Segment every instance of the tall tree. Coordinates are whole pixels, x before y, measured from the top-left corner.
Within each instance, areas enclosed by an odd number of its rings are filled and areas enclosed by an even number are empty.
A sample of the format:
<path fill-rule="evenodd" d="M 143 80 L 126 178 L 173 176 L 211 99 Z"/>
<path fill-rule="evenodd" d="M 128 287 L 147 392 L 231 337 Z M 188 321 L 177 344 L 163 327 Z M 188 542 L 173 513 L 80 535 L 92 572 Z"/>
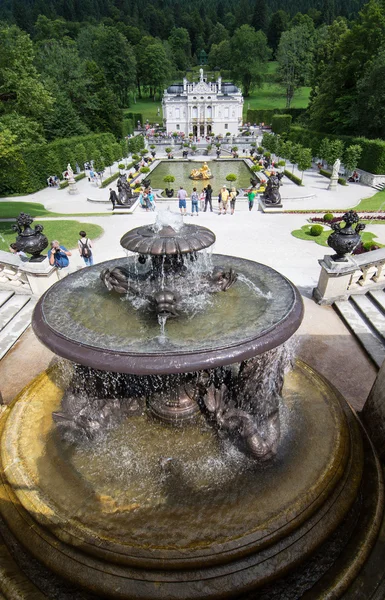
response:
<path fill-rule="evenodd" d="M 261 30 L 265 33 L 267 33 L 269 21 L 267 5 L 266 0 L 255 0 L 253 17 L 252 18 L 251 24 L 256 31 Z"/>
<path fill-rule="evenodd" d="M 275 56 L 279 43 L 282 33 L 288 29 L 289 21 L 289 15 L 283 10 L 279 10 L 272 14 L 269 24 L 267 34 L 268 43 L 273 52 L 274 56 Z"/>
<path fill-rule="evenodd" d="M 287 31 L 282 34 L 277 53 L 277 60 L 279 65 L 277 73 L 280 83 L 284 87 L 286 96 L 286 107 L 289 108 L 295 92 L 299 87 L 304 85 L 309 84 L 313 62 L 314 33 L 310 31 L 306 25 L 299 25 Z"/>
<path fill-rule="evenodd" d="M 30 37 L 16 26 L 0 26 L 0 112 L 11 112 L 15 111 L 25 116 L 39 121 L 46 112 L 50 110 L 53 101 L 51 96 L 43 84 L 41 78 L 34 65 L 34 50 Z"/>
<path fill-rule="evenodd" d="M 254 28 L 248 25 L 244 25 L 236 30 L 231 40 L 231 53 L 232 51 L 231 63 L 232 75 L 234 79 L 242 84 L 244 96 L 248 96 L 252 88 L 257 85 L 262 85 L 263 79 L 263 75 L 266 69 L 266 64 L 271 55 L 270 49 L 268 48 L 266 35 L 261 30 L 256 32 Z"/>
<path fill-rule="evenodd" d="M 168 43 L 172 51 L 173 59 L 178 70 L 186 70 L 191 64 L 191 43 L 188 31 L 184 28 L 173 28 L 170 35 L 168 39 Z"/>

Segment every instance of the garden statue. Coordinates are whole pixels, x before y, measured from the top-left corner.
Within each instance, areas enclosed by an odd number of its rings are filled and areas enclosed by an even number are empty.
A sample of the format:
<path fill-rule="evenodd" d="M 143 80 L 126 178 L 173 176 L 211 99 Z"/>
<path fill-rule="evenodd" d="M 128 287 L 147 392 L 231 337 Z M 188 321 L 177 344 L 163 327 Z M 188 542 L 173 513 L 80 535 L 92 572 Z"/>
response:
<path fill-rule="evenodd" d="M 122 174 L 119 178 L 117 182 L 118 194 L 118 199 L 117 204 L 120 206 L 124 206 L 130 208 L 134 203 L 138 195 L 132 192 L 132 188 L 127 180 L 126 174 Z"/>
<path fill-rule="evenodd" d="M 193 169 L 190 174 L 190 178 L 196 180 L 206 180 L 212 178 L 213 176 L 206 162 L 204 162 L 202 167 L 199 169 Z"/>
<path fill-rule="evenodd" d="M 355 211 L 351 210 L 343 215 L 342 219 L 345 223 L 345 225 L 342 229 L 340 223 L 329 223 L 334 232 L 328 237 L 327 243 L 332 249 L 336 251 L 336 254 L 330 257 L 336 262 L 347 262 L 348 260 L 347 255 L 352 253 L 362 240 L 359 234 L 365 228 L 365 224 L 359 222 L 359 216 Z M 354 230 L 352 227 L 354 223 L 358 223 L 357 224 Z"/>
<path fill-rule="evenodd" d="M 17 224 L 12 226 L 13 230 L 18 233 L 16 240 L 18 250 L 32 255 L 28 262 L 42 262 L 47 256 L 40 253 L 48 246 L 48 240 L 46 236 L 42 234 L 43 226 L 38 224 L 33 229 L 30 227 L 33 222 L 33 217 L 23 212 L 18 215 Z"/>
<path fill-rule="evenodd" d="M 279 174 L 270 176 L 263 197 L 265 204 L 273 205 L 277 205 L 281 203 L 281 198 L 279 188 L 281 184 L 281 180 L 283 176 L 283 172 Z"/>

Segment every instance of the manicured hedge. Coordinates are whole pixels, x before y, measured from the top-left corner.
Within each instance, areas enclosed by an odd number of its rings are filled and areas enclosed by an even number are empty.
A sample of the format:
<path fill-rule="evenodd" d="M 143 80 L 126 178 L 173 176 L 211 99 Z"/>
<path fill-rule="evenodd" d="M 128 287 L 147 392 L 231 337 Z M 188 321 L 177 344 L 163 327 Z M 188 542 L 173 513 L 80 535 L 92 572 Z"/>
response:
<path fill-rule="evenodd" d="M 290 114 L 294 122 L 307 110 L 303 108 L 277 109 L 248 109 L 247 114 L 246 120 L 252 124 L 254 123 L 258 124 L 263 123 L 266 125 L 272 125 L 273 116 L 277 114 Z"/>
<path fill-rule="evenodd" d="M 276 134 L 280 134 L 289 133 L 291 125 L 292 120 L 292 116 L 289 114 L 277 114 L 273 115 L 272 122 L 272 131 Z"/>
<path fill-rule="evenodd" d="M 86 176 L 84 172 L 79 174 L 74 177 L 75 181 L 79 181 L 86 177 Z M 68 180 L 64 180 L 66 181 L 61 182 L 59 188 L 62 189 L 63 189 L 69 186 L 69 184 Z"/>
<path fill-rule="evenodd" d="M 289 171 L 288 170 L 284 170 L 284 172 L 285 176 L 286 176 L 295 183 L 300 186 L 302 185 L 301 179 Z"/>
<path fill-rule="evenodd" d="M 85 155 L 88 161 L 93 160 L 104 154 L 110 154 L 115 160 L 120 158 L 121 150 L 119 145 L 115 143 L 114 137 L 110 132 L 101 134 L 92 134 L 61 139 L 48 143 L 33 145 L 23 150 L 17 148 L 10 159 L 0 161 L 0 195 L 5 195 L 13 193 L 32 193 L 47 186 L 47 178 L 52 175 L 60 176 L 66 169 L 69 162 L 74 170 L 77 162 L 82 169 Z"/>
<path fill-rule="evenodd" d="M 362 153 L 358 163 L 358 168 L 374 174 L 381 174 L 385 173 L 385 141 L 378 139 L 370 139 L 362 137 L 357 137 L 341 135 L 336 135 L 313 131 L 299 126 L 292 126 L 290 130 L 289 139 L 295 143 L 299 143 L 312 149 L 313 156 L 316 156 L 322 139 L 327 138 L 331 140 L 338 139 L 345 143 L 345 148 L 350 145 L 359 144 L 362 148 Z"/>
<path fill-rule="evenodd" d="M 122 128 L 122 132 L 124 137 L 125 137 L 132 134 L 134 130 L 134 124 L 133 119 L 128 118 L 124 118 L 126 119 L 123 119 Z"/>
<path fill-rule="evenodd" d="M 320 169 L 319 172 L 322 175 L 330 179 L 331 177 L 331 172 L 327 171 L 323 169 Z M 347 182 L 345 178 L 339 177 L 338 179 L 338 183 L 342 185 L 347 185 Z"/>
<path fill-rule="evenodd" d="M 140 122 L 143 127 L 143 115 L 144 114 L 140 113 L 127 112 L 126 114 L 125 112 L 125 117 L 132 120 L 135 129 L 137 126 L 138 121 L 140 121 Z"/>
<path fill-rule="evenodd" d="M 111 176 L 103 180 L 103 181 L 100 187 L 103 188 L 107 187 L 111 183 L 117 179 L 118 179 L 120 175 L 120 171 L 118 171 Z M 131 169 L 134 165 L 135 163 L 133 162 L 129 164 L 128 163 L 126 171 L 127 170 Z"/>

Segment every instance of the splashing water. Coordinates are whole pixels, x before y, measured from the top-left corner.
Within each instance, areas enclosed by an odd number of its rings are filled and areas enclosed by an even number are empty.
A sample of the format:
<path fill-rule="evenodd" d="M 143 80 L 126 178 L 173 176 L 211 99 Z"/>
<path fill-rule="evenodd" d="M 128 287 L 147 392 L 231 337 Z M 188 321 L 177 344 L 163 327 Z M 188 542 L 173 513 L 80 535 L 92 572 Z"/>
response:
<path fill-rule="evenodd" d="M 243 274 L 239 272 L 238 277 L 238 279 L 247 285 L 249 289 L 253 290 L 256 294 L 257 295 L 261 296 L 267 299 L 271 299 L 272 295 L 270 291 L 266 293 L 264 292 L 255 284 Z"/>
<path fill-rule="evenodd" d="M 172 212 L 168 209 L 169 210 L 159 211 L 157 214 L 155 223 L 151 227 L 152 230 L 157 233 L 166 226 L 171 226 L 175 231 L 179 231 L 183 226 L 183 220 L 182 215 L 178 213 Z"/>
<path fill-rule="evenodd" d="M 161 345 L 165 344 L 167 337 L 165 332 L 165 328 L 168 316 L 164 315 L 158 315 L 158 321 L 160 328 L 160 333 L 158 337 L 158 340 Z"/>

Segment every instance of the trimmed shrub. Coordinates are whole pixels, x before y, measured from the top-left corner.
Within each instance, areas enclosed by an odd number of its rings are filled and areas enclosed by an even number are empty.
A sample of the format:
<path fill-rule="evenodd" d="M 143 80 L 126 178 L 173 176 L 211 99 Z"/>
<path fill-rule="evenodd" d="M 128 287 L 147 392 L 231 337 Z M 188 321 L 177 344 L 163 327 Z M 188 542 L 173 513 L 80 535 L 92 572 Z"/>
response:
<path fill-rule="evenodd" d="M 289 135 L 289 139 L 294 142 L 303 144 L 304 146 L 311 147 L 313 156 L 317 156 L 321 141 L 325 138 L 332 140 L 341 140 L 345 145 L 345 147 L 352 145 L 360 145 L 362 149 L 362 153 L 357 164 L 359 168 L 374 174 L 381 174 L 385 172 L 385 141 L 380 139 L 370 139 L 362 137 L 357 137 L 342 135 L 336 135 L 313 131 L 300 126 L 292 126 Z"/>
<path fill-rule="evenodd" d="M 257 151 L 259 154 L 262 154 L 264 150 L 265 149 L 261 146 L 258 146 Z"/>
<path fill-rule="evenodd" d="M 262 170 L 263 170 L 263 169 L 262 165 L 256 164 L 258 165 L 253 165 L 251 168 L 252 171 L 254 172 L 258 172 Z"/>
<path fill-rule="evenodd" d="M 320 236 L 323 232 L 323 228 L 322 225 L 320 225 L 314 224 L 316 225 L 312 225 L 309 232 L 311 236 L 316 237 Z"/>
<path fill-rule="evenodd" d="M 144 136 L 140 134 L 129 139 L 127 144 L 128 146 L 128 151 L 132 153 L 136 153 L 140 152 L 140 150 L 144 148 L 145 144 Z"/>
<path fill-rule="evenodd" d="M 231 132 L 226 132 L 226 137 L 231 136 Z"/>
<path fill-rule="evenodd" d="M 168 154 L 172 152 L 172 148 L 170 147 L 166 147 L 165 150 L 166 153 Z"/>
<path fill-rule="evenodd" d="M 331 172 L 327 171 L 323 169 L 320 169 L 319 172 L 322 175 L 330 179 L 331 177 Z M 342 185 L 347 185 L 347 182 L 345 178 L 339 177 L 338 179 L 338 183 Z"/>
<path fill-rule="evenodd" d="M 246 120 L 251 123 L 264 123 L 267 125 L 271 125 L 273 120 L 274 115 L 286 114 L 291 116 L 293 121 L 295 121 L 307 111 L 303 108 L 289 108 L 279 109 L 248 109 L 247 114 Z"/>
<path fill-rule="evenodd" d="M 327 222 L 332 222 L 334 218 L 334 215 L 331 213 L 326 213 L 323 218 L 324 221 Z"/>
<path fill-rule="evenodd" d="M 272 119 L 272 131 L 276 134 L 284 134 L 289 132 L 291 127 L 292 117 L 290 114 L 275 114 Z"/>
<path fill-rule="evenodd" d="M 135 127 L 137 127 L 137 123 L 139 120 L 142 125 L 143 123 L 143 117 L 142 113 L 139 113 L 127 112 L 125 116 L 126 116 L 127 119 L 131 119 L 132 120 Z"/>
<path fill-rule="evenodd" d="M 86 176 L 86 174 L 84 172 L 79 174 L 74 177 L 75 181 L 79 181 L 85 178 Z M 59 186 L 59 189 L 63 189 L 69 186 L 69 184 L 68 180 L 64 180 L 66 181 L 61 182 Z"/>
<path fill-rule="evenodd" d="M 122 135 L 125 137 L 132 134 L 134 130 L 134 124 L 133 119 L 128 118 L 124 118 L 122 122 Z"/>
<path fill-rule="evenodd" d="M 140 170 L 141 173 L 146 173 L 150 172 L 150 168 L 148 167 L 141 167 Z"/>
<path fill-rule="evenodd" d="M 144 149 L 140 151 L 140 154 L 142 157 L 146 155 L 147 153 L 148 155 L 148 150 L 146 149 Z"/>
<path fill-rule="evenodd" d="M 122 170 L 125 169 L 125 164 L 123 163 L 119 163 L 118 166 L 118 168 Z"/>
<path fill-rule="evenodd" d="M 167 183 L 171 183 L 175 181 L 175 177 L 172 175 L 166 175 L 163 179 L 164 182 Z"/>
<path fill-rule="evenodd" d="M 229 181 L 234 181 L 232 182 L 236 181 L 237 177 L 237 175 L 232 173 L 230 173 L 226 176 L 226 180 Z"/>
<path fill-rule="evenodd" d="M 285 176 L 295 183 L 300 186 L 302 185 L 302 183 L 301 179 L 289 171 L 287 170 L 284 171 Z"/>
<path fill-rule="evenodd" d="M 278 163 L 278 166 L 283 167 L 287 164 L 286 163 L 284 160 L 280 160 Z"/>

